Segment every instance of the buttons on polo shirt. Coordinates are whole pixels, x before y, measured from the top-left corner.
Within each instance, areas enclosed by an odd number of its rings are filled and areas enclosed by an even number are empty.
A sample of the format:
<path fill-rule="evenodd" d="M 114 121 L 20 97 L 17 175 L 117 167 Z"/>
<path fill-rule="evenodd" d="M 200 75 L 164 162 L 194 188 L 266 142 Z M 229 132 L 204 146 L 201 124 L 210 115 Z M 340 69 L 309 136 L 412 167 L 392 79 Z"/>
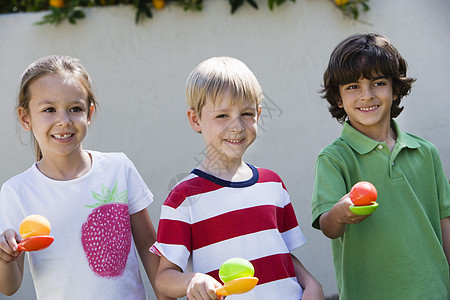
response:
<path fill-rule="evenodd" d="M 381 150 L 383 149 L 383 145 L 380 144 L 376 147 Z"/>

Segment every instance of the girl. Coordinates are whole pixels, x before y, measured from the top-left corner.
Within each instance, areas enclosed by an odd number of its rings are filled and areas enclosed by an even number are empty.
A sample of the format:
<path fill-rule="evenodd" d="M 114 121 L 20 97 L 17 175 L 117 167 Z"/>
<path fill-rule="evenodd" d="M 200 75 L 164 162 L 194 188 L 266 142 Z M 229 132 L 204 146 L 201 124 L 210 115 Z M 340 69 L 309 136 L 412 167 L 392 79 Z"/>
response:
<path fill-rule="evenodd" d="M 0 236 L 0 292 L 10 296 L 19 289 L 23 276 L 24 254 L 18 251 L 18 244 L 22 239 L 16 231 L 21 221 L 27 215 L 38 214 L 47 218 L 52 226 L 51 235 L 55 237 L 54 243 L 43 251 L 29 252 L 29 261 L 38 299 L 146 299 L 144 287 L 140 276 L 136 248 L 153 286 L 160 259 L 147 250 L 156 240 L 155 231 L 146 208 L 153 200 L 153 196 L 131 161 L 123 153 L 102 153 L 83 149 L 82 144 L 97 106 L 89 76 L 77 59 L 63 56 L 50 56 L 38 60 L 29 66 L 22 76 L 18 98 L 17 111 L 19 121 L 24 129 L 32 132 L 37 161 L 29 169 L 7 181 L 0 191 L 0 228 L 6 229 Z"/>

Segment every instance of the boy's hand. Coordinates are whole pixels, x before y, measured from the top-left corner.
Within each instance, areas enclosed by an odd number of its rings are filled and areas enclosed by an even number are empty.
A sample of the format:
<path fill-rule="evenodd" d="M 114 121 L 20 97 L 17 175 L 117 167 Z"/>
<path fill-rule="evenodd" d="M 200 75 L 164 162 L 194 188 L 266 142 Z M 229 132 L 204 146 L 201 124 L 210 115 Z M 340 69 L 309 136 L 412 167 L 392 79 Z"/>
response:
<path fill-rule="evenodd" d="M 371 215 L 357 215 L 352 212 L 349 208 L 350 205 L 354 205 L 350 198 L 348 193 L 346 194 L 335 204 L 333 208 L 338 222 L 344 224 L 354 224 L 359 223 L 366 219 L 366 218 Z"/>
<path fill-rule="evenodd" d="M 21 254 L 18 250 L 18 244 L 21 240 L 21 238 L 15 231 L 11 229 L 6 229 L 0 236 L 0 263 L 8 263 L 16 261 Z"/>
<path fill-rule="evenodd" d="M 212 277 L 208 275 L 200 273 L 196 273 L 191 280 L 188 286 L 187 291 L 187 298 L 191 300 L 204 300 L 219 299 L 216 293 L 216 288 L 223 286 L 219 282 Z"/>
<path fill-rule="evenodd" d="M 316 285 L 316 286 L 304 289 L 303 293 L 302 300 L 324 300 L 324 296 L 323 291 L 320 285 Z"/>
<path fill-rule="evenodd" d="M 307 284 L 304 285 L 303 295 L 302 296 L 302 300 L 324 300 L 324 295 L 322 287 L 320 283 L 311 276 L 311 277 L 312 278 L 307 280 Z"/>
<path fill-rule="evenodd" d="M 334 205 L 330 211 L 326 212 L 321 215 L 319 220 L 321 229 L 324 234 L 331 239 L 337 238 L 341 236 L 345 233 L 347 223 L 348 224 L 353 224 L 360 223 L 371 215 L 357 215 L 350 211 L 349 206 L 353 204 L 348 194 L 346 194 Z"/>

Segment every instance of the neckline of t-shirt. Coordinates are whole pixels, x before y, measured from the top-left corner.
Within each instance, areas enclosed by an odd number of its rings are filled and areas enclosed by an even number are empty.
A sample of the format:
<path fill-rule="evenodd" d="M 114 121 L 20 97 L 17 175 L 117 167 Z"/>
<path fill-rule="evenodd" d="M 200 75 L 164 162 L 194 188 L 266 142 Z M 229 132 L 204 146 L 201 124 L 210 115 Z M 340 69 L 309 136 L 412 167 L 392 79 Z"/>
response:
<path fill-rule="evenodd" d="M 252 176 L 249 180 L 235 182 L 222 179 L 215 176 L 207 173 L 198 169 L 194 169 L 191 173 L 221 186 L 228 187 L 237 188 L 241 188 L 251 186 L 255 184 L 258 181 L 259 177 L 259 173 L 256 167 L 252 166 L 254 165 L 246 164 L 251 168 L 252 172 Z"/>
<path fill-rule="evenodd" d="M 55 184 L 59 184 L 63 185 L 68 184 L 72 184 L 78 182 L 83 181 L 89 178 L 94 169 L 96 162 L 96 155 L 95 151 L 85 150 L 90 156 L 91 158 L 91 166 L 87 173 L 80 177 L 74 179 L 68 180 L 59 180 L 53 179 L 47 176 L 41 172 L 37 166 L 38 161 L 33 164 L 33 172 L 37 174 L 37 175 L 45 180 Z"/>

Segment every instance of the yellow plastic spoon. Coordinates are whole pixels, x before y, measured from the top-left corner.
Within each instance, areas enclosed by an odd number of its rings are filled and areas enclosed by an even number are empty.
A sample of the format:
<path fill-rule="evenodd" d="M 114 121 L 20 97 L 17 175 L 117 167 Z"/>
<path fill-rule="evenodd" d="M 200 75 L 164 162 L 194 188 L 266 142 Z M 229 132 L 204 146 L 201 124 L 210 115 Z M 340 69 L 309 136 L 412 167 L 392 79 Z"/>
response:
<path fill-rule="evenodd" d="M 234 294 L 240 294 L 245 293 L 251 290 L 256 286 L 258 282 L 258 278 L 256 277 L 240 277 L 242 278 L 237 278 L 227 282 L 221 287 L 217 289 L 216 290 L 216 294 L 219 296 L 226 296 Z"/>

